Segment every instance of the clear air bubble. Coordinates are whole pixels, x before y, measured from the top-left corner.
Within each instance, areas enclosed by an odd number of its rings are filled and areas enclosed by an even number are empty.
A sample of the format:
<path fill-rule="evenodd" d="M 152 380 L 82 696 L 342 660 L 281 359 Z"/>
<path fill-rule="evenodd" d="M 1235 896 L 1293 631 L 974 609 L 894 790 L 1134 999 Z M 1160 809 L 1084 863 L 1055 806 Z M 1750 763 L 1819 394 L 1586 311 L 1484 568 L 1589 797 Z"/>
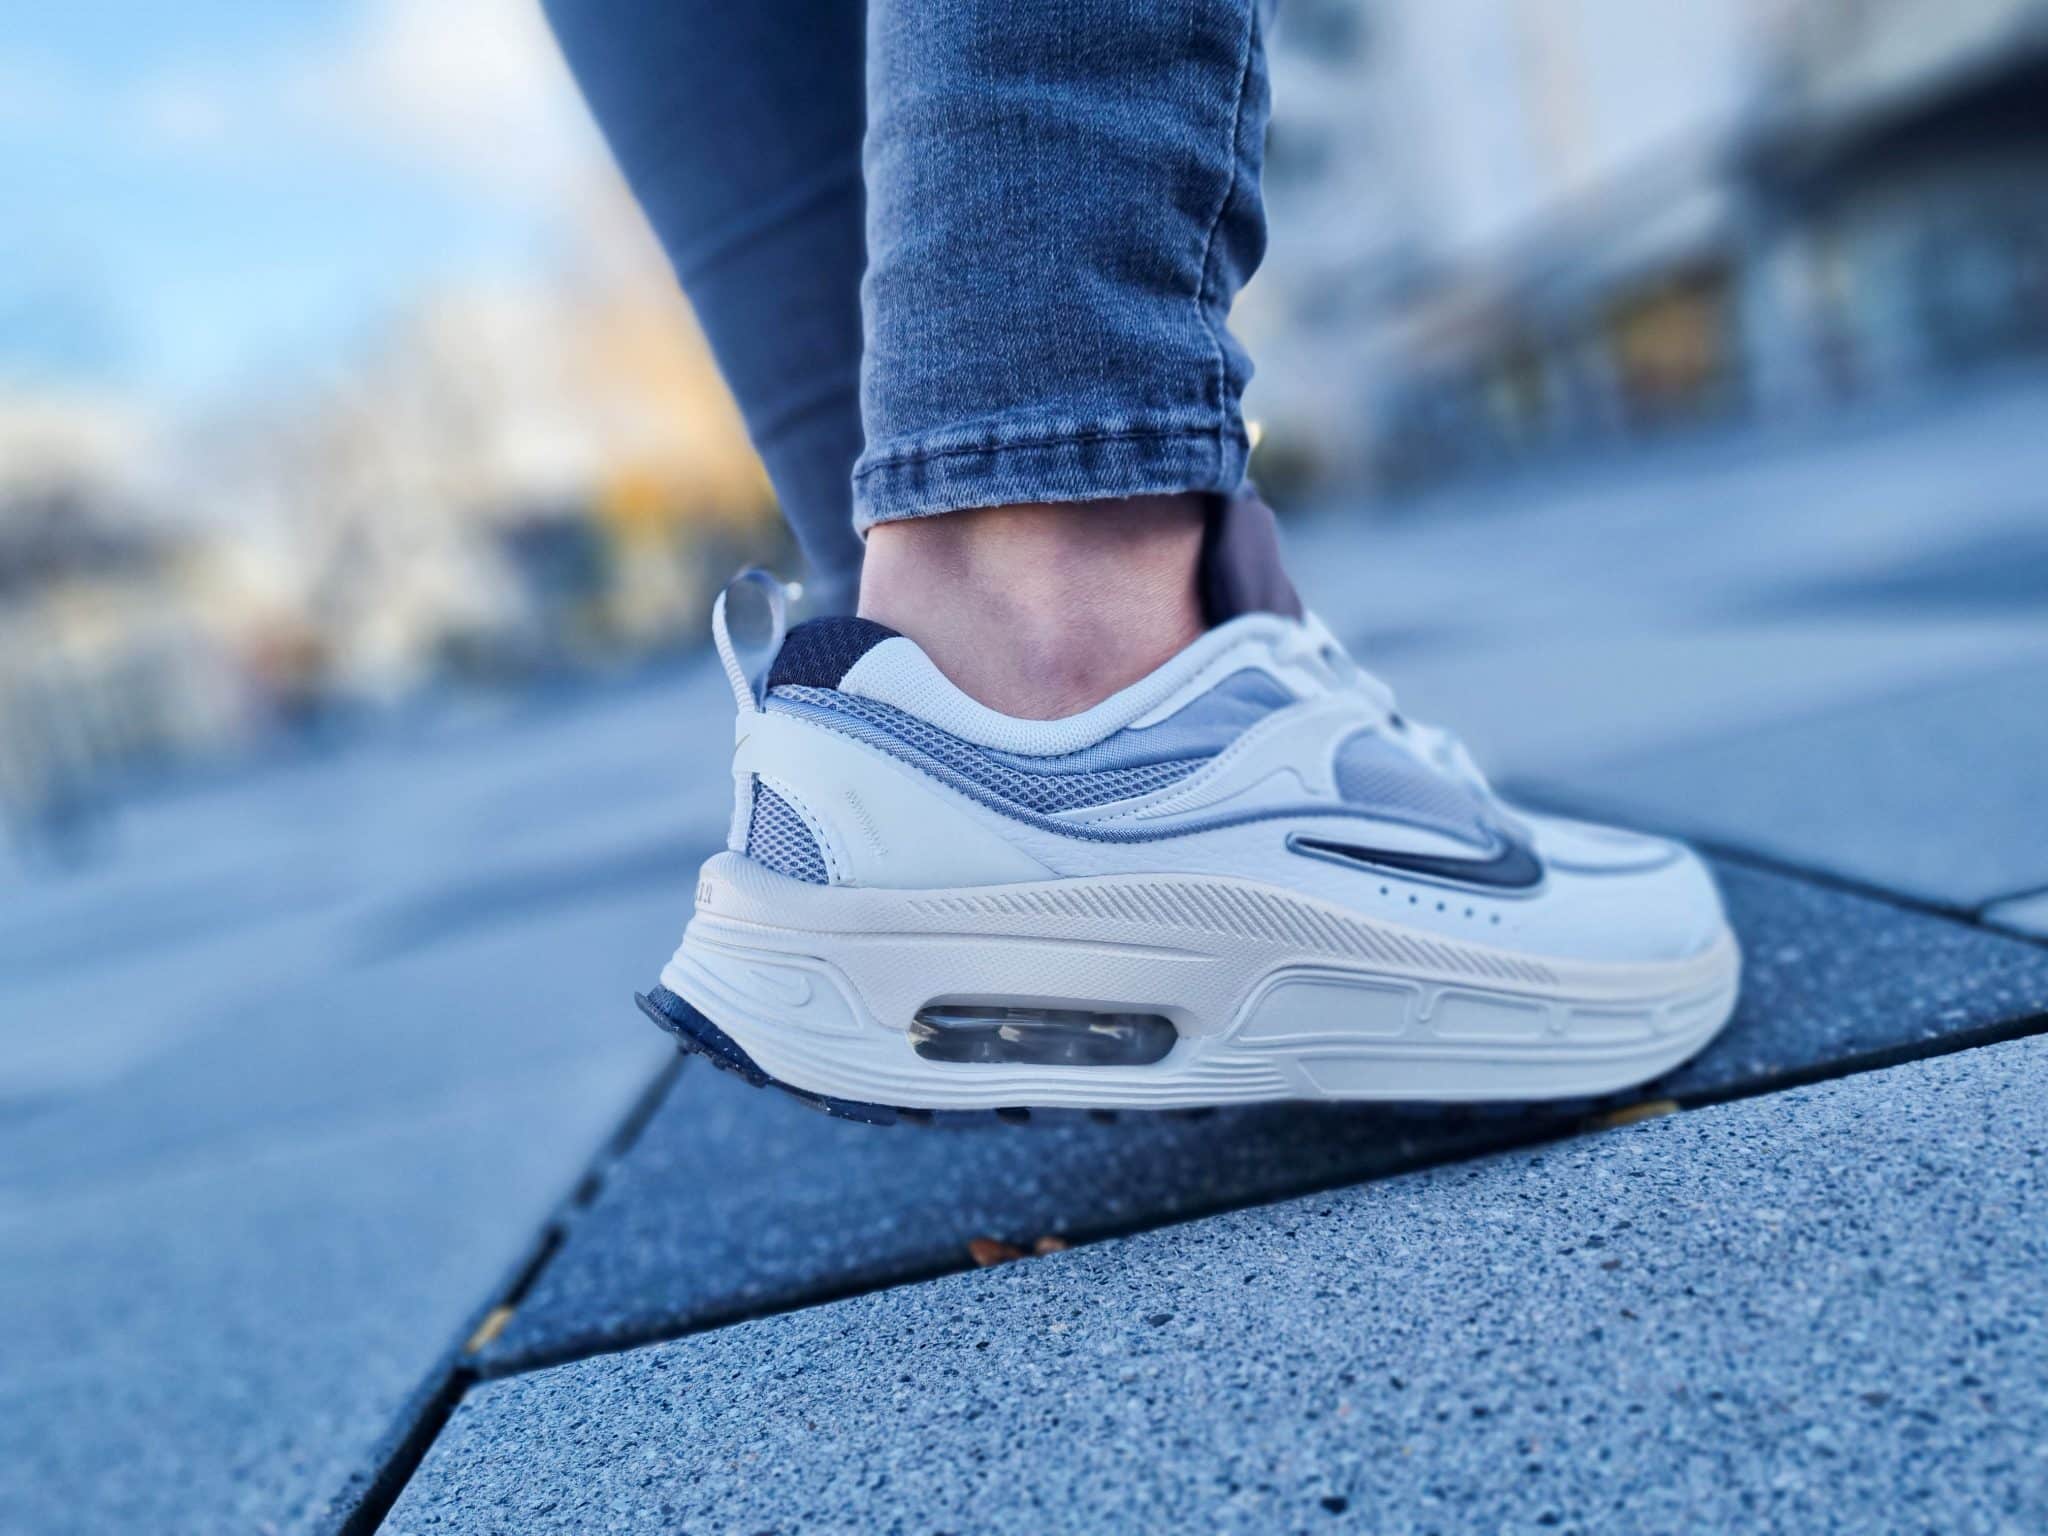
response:
<path fill-rule="evenodd" d="M 928 1060 L 966 1064 L 1013 1064 L 1090 1067 L 1151 1065 L 1167 1056 L 1178 1036 L 1170 1020 L 1155 1014 L 1069 1010 L 1020 1006 L 964 1004 L 924 1007 L 913 1020 L 909 1035 L 918 1054 Z"/>

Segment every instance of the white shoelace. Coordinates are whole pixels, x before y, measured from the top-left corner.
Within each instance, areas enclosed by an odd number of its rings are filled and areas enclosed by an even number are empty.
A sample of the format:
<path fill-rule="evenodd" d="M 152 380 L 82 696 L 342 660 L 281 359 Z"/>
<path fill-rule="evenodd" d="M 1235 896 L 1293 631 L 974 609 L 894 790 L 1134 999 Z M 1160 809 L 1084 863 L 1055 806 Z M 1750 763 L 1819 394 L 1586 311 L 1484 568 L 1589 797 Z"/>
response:
<path fill-rule="evenodd" d="M 1335 690 L 1361 696 L 1393 739 L 1406 745 L 1419 759 L 1437 771 L 1491 799 L 1493 789 L 1461 740 L 1448 730 L 1408 718 L 1399 710 L 1395 692 L 1385 681 L 1358 664 L 1318 618 L 1311 614 L 1305 620 L 1297 638 L 1281 649 L 1282 660 L 1311 662 L 1328 676 Z"/>

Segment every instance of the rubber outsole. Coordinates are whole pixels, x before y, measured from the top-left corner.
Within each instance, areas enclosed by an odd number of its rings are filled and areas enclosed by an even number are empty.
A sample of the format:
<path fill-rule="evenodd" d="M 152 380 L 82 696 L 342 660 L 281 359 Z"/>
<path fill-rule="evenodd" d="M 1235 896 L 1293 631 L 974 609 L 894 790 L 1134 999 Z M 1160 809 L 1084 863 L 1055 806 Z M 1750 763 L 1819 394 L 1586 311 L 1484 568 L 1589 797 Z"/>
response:
<path fill-rule="evenodd" d="M 1208 1119 L 1218 1113 L 1214 1106 L 1170 1109 L 1038 1108 L 1021 1106 L 996 1109 L 934 1109 L 884 1105 L 817 1094 L 783 1081 L 764 1070 L 725 1032 L 681 996 L 657 983 L 648 994 L 635 993 L 635 1002 L 648 1019 L 675 1038 L 683 1053 L 700 1055 L 718 1069 L 736 1076 L 755 1088 L 772 1088 L 819 1112 L 835 1118 L 876 1126 L 904 1125 L 973 1127 L 991 1124 L 1072 1123 L 1083 1120 L 1114 1124 L 1127 1114 L 1164 1116 L 1188 1120 Z M 1526 1112 L 1531 1105 L 1514 1101 L 1444 1104 L 1396 1101 L 1370 1106 L 1376 1112 L 1420 1119 L 1498 1119 Z M 1549 1115 L 1561 1117 L 1634 1101 L 1651 1092 L 1659 1078 L 1620 1093 L 1545 1101 L 1539 1107 Z"/>
<path fill-rule="evenodd" d="M 935 1110 L 868 1103 L 817 1094 L 778 1079 L 761 1068 L 732 1038 L 680 996 L 657 983 L 648 994 L 635 994 L 635 1002 L 649 1019 L 676 1038 L 682 1051 L 700 1055 L 719 1069 L 734 1074 L 756 1088 L 774 1088 L 829 1116 L 879 1127 L 904 1123 L 972 1126 L 993 1123 L 1022 1124 L 1043 1117 L 1072 1121 L 1083 1118 L 1112 1123 L 1120 1114 L 1115 1110 L 1005 1108 Z M 1214 1112 L 1206 1108 L 1168 1112 L 1196 1119 Z"/>

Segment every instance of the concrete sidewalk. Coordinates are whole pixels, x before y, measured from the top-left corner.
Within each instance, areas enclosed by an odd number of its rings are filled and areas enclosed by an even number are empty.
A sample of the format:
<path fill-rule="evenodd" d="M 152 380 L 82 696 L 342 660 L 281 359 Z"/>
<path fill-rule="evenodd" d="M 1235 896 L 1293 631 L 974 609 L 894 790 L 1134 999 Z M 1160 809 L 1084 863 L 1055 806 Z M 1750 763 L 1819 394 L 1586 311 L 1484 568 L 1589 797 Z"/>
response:
<path fill-rule="evenodd" d="M 780 1094 L 758 1092 L 692 1061 L 627 1155 L 604 1169 L 601 1187 L 565 1222 L 563 1244 L 475 1363 L 488 1376 L 703 1329 L 763 1311 L 805 1305 L 859 1289 L 914 1281 L 969 1264 L 968 1240 L 985 1236 L 1027 1249 L 1044 1234 L 1077 1242 L 1565 1135 L 1643 1103 L 1707 1104 L 1914 1054 L 1998 1038 L 2013 1020 L 2048 1015 L 2048 949 L 1795 880 L 1724 863 L 1717 870 L 1747 957 L 1742 1002 L 1729 1028 L 1708 1053 L 1645 1090 L 1609 1102 L 1484 1112 L 1300 1105 L 1224 1110 L 1197 1119 L 1136 1114 L 1105 1124 L 1080 1115 L 1034 1124 L 888 1133 L 823 1116 Z"/>
<path fill-rule="evenodd" d="M 626 1001 L 666 956 L 726 815 L 726 690 L 710 665 L 140 803 L 123 816 L 110 860 L 59 885 L 14 877 L 1 895 L 0 1412 L 13 1429 L 0 1503 L 27 1530 L 597 1529 L 873 1525 L 870 1510 L 954 1526 L 1114 1524 L 1125 1507 L 1259 1529 L 1348 1519 L 1445 1531 L 1528 1520 L 1658 1528 L 1683 1496 L 1733 1524 L 2039 1526 L 2043 1365 L 2018 1278 L 2039 1262 L 2039 1034 L 2047 1024 L 2048 537 L 2033 506 L 2048 467 L 2035 387 L 1889 432 L 1794 453 L 1471 491 L 1382 527 L 1329 518 L 1294 530 L 1312 601 L 1419 715 L 1459 726 L 1497 777 L 1553 803 L 1688 832 L 1708 842 L 1749 953 L 1742 1017 L 1712 1053 L 1639 1096 L 1556 1114 L 1288 1111 L 967 1133 L 843 1126 L 673 1058 Z M 1080 1250 L 972 1276 L 967 1241 L 1052 1235 Z M 1618 1137 L 1592 1131 L 1682 1109 Z"/>
<path fill-rule="evenodd" d="M 740 1530 L 1304 1529 L 1344 1523 L 1378 1531 L 1567 1530 L 2026 1531 L 2048 1526 L 2048 1335 L 2039 1306 L 2048 1229 L 2048 1040 L 2032 1038 L 1654 1121 L 1586 1139 L 1240 1212 L 993 1270 L 902 1288 L 482 1386 L 462 1405 L 384 1527 L 395 1533 Z"/>
<path fill-rule="evenodd" d="M 2048 536 L 1978 484 L 1984 522 L 1934 525 L 1926 506 L 1952 507 L 1966 466 L 1889 442 L 1862 445 L 1866 468 L 1917 466 L 1876 483 L 1862 526 L 1787 500 L 1814 466 L 1778 462 L 1721 478 L 1732 504 L 1685 522 L 1654 484 L 1595 506 L 1567 497 L 1376 539 L 1330 524 L 1304 530 L 1315 599 L 1429 714 L 1440 697 L 1498 733 L 1490 751 L 1531 799 L 1698 836 L 1710 845 L 1749 959 L 1739 1018 L 1703 1058 L 1624 1101 L 1496 1115 L 1280 1110 L 989 1131 L 883 1132 L 831 1122 L 693 1065 L 628 1152 L 596 1168 L 547 1265 L 467 1360 L 478 1377 L 387 1521 L 393 1532 L 669 1528 L 1071 1528 L 1178 1523 L 1262 1531 L 1355 1520 L 1376 1529 L 1761 1527 L 2028 1530 L 2048 1518 L 2044 1343 L 2037 1316 L 2048 951 L 2017 939 L 2048 880 L 2048 827 L 2036 813 L 2048 740 L 2048 603 L 2018 601 L 2028 569 L 2048 595 Z M 1048 1234 L 1083 1249 L 973 1274 L 972 1237 L 1027 1250 Z"/>

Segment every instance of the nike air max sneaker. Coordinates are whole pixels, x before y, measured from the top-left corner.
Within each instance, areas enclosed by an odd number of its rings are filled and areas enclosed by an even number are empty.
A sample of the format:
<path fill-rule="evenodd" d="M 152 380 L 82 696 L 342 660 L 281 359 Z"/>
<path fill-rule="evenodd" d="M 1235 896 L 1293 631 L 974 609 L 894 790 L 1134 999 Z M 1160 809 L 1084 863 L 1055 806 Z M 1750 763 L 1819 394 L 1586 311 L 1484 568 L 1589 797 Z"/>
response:
<path fill-rule="evenodd" d="M 732 1068 L 852 1114 L 1021 1107 L 1172 1108 L 1274 1100 L 1523 1100 L 1602 1094 L 1663 1074 L 1699 1050 L 1730 1017 L 1738 983 L 1738 951 L 1707 870 L 1678 844 L 1511 809 L 1495 795 L 1452 739 L 1410 721 L 1313 618 L 1249 611 L 1216 626 L 1153 674 L 1076 717 L 1042 722 L 997 714 L 956 689 L 910 639 L 861 618 L 816 619 L 780 637 L 762 677 L 748 675 L 721 601 L 714 628 L 738 706 L 730 844 L 702 867 L 693 919 L 645 1007 L 658 1021 Z"/>

